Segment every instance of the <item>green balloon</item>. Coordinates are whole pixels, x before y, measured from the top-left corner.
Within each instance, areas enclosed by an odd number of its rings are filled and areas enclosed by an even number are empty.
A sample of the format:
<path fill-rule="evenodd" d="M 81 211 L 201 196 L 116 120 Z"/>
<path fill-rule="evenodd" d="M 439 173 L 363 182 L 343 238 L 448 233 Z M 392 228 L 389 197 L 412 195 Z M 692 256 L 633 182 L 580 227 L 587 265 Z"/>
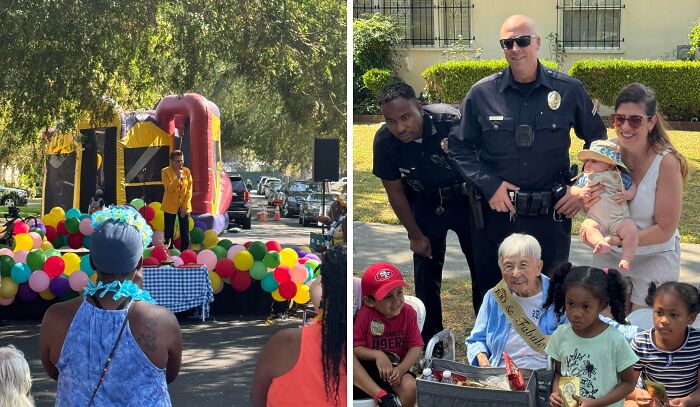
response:
<path fill-rule="evenodd" d="M 68 219 L 67 219 L 65 223 L 66 230 L 71 233 L 77 233 L 79 230 L 80 219 L 77 217 L 73 217 Z"/>
<path fill-rule="evenodd" d="M 45 251 L 44 252 L 46 258 L 54 256 L 61 256 L 60 252 L 57 249 L 53 248 Z"/>
<path fill-rule="evenodd" d="M 35 249 L 28 252 L 26 260 L 28 265 L 31 271 L 34 271 L 42 269 L 46 259 L 45 253 L 39 249 Z"/>
<path fill-rule="evenodd" d="M 3 277 L 10 277 L 11 275 L 11 269 L 13 265 L 14 267 L 15 262 L 12 257 L 11 257 L 7 255 L 1 255 L 0 258 L 0 275 Z"/>
<path fill-rule="evenodd" d="M 171 256 L 179 256 L 181 255 L 181 251 L 176 248 L 171 248 L 169 251 Z"/>
<path fill-rule="evenodd" d="M 190 233 L 190 239 L 192 243 L 194 243 L 198 244 L 203 242 L 204 238 L 204 231 L 198 227 L 194 227 Z"/>
<path fill-rule="evenodd" d="M 222 247 L 227 251 L 233 246 L 233 242 L 227 239 L 221 239 L 217 244 L 217 245 Z"/>
<path fill-rule="evenodd" d="M 279 252 L 272 251 L 267 253 L 266 253 L 264 257 L 263 262 L 268 268 L 274 268 L 278 266 L 279 266 L 281 257 L 280 256 Z"/>
<path fill-rule="evenodd" d="M 266 253 L 267 253 L 267 249 L 264 243 L 259 241 L 255 241 L 250 244 L 248 250 L 251 254 L 255 260 L 259 261 L 263 260 Z"/>
<path fill-rule="evenodd" d="M 54 241 L 51 242 L 55 249 L 61 248 L 66 245 L 64 244 L 66 243 L 65 236 L 59 234 Z"/>
<path fill-rule="evenodd" d="M 45 235 L 45 233 L 41 230 L 43 229 L 37 228 L 33 228 L 28 231 L 33 232 L 34 232 L 38 234 L 43 238 Z"/>
<path fill-rule="evenodd" d="M 134 198 L 130 203 L 134 208 L 138 210 L 139 209 L 145 205 L 145 201 L 139 198 Z"/>
<path fill-rule="evenodd" d="M 217 246 L 212 247 L 210 250 L 216 255 L 218 261 L 219 260 L 220 260 L 227 257 L 227 250 L 222 247 L 217 245 Z"/>
<path fill-rule="evenodd" d="M 251 277 L 252 278 L 256 280 L 260 280 L 265 277 L 265 276 L 268 272 L 267 268 L 263 262 L 261 261 L 254 261 L 253 266 L 250 268 L 249 273 Z"/>
<path fill-rule="evenodd" d="M 143 258 L 147 258 L 151 256 L 152 248 L 145 248 L 143 251 Z"/>

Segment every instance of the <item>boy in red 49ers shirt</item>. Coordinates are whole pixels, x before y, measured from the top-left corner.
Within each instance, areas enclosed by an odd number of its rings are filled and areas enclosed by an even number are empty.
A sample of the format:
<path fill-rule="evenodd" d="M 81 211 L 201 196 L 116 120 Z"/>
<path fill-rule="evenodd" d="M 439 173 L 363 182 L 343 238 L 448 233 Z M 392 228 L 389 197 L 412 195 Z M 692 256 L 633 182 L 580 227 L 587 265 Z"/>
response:
<path fill-rule="evenodd" d="M 416 311 L 409 305 L 405 304 L 403 290 L 406 285 L 399 271 L 394 265 L 385 262 L 371 265 L 366 270 L 361 280 L 363 304 L 357 313 L 353 322 L 354 340 L 354 361 L 353 378 L 355 399 L 373 397 L 380 407 L 391 406 L 414 406 L 416 401 L 416 378 L 409 370 L 418 360 L 422 354 L 423 343 L 417 323 Z"/>

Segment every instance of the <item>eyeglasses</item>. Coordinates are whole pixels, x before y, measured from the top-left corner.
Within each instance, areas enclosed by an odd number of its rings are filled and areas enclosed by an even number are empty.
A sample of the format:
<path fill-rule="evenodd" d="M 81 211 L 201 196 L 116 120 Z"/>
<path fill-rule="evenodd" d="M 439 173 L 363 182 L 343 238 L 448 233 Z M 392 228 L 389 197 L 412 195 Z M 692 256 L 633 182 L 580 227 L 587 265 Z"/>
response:
<path fill-rule="evenodd" d="M 518 47 L 523 48 L 529 46 L 531 43 L 532 35 L 524 35 L 515 38 L 503 39 L 500 40 L 500 44 L 503 49 L 507 49 L 509 50 L 513 48 L 514 43 L 518 45 Z"/>
<path fill-rule="evenodd" d="M 612 124 L 617 127 L 620 127 L 627 121 L 632 129 L 637 129 L 641 126 L 643 118 L 649 119 L 653 116 L 645 116 L 633 115 L 627 116 L 620 114 L 611 114 Z"/>

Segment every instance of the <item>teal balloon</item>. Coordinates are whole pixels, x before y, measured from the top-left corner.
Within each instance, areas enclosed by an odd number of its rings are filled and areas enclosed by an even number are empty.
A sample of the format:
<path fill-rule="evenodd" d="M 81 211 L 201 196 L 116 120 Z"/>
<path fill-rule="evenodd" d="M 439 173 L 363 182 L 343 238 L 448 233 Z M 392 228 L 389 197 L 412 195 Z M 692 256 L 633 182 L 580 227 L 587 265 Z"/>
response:
<path fill-rule="evenodd" d="M 91 218 L 91 216 L 87 214 L 83 214 L 78 218 L 81 220 L 89 218 Z"/>
<path fill-rule="evenodd" d="M 233 246 L 233 242 L 227 239 L 221 239 L 217 244 L 217 245 L 222 247 L 227 251 Z"/>
<path fill-rule="evenodd" d="M 271 251 L 267 253 L 266 253 L 263 259 L 263 263 L 269 268 L 276 268 L 280 263 L 280 257 L 281 259 L 279 252 Z"/>
<path fill-rule="evenodd" d="M 264 257 L 267 252 L 267 248 L 263 242 L 257 241 L 255 241 L 250 244 L 248 250 L 251 254 L 255 260 L 261 261 L 265 258 Z"/>
<path fill-rule="evenodd" d="M 28 265 L 31 271 L 42 270 L 46 259 L 45 253 L 39 249 L 35 249 L 28 252 L 26 260 Z"/>
<path fill-rule="evenodd" d="M 215 253 L 218 261 L 227 257 L 227 251 L 226 249 L 218 245 L 213 247 L 210 250 Z"/>
<path fill-rule="evenodd" d="M 79 219 L 81 215 L 81 214 L 80 210 L 76 208 L 72 208 L 65 212 L 66 221 L 67 220 L 74 218 L 77 218 L 79 223 Z"/>
<path fill-rule="evenodd" d="M 80 265 L 80 269 L 84 272 L 89 276 L 90 276 L 95 273 L 95 271 L 90 263 L 90 256 L 89 254 L 82 257 L 81 256 Z"/>
<path fill-rule="evenodd" d="M 306 284 L 313 279 L 313 272 L 307 268 L 308 275 L 307 278 L 304 282 L 304 284 Z"/>
<path fill-rule="evenodd" d="M 12 266 L 11 271 L 11 278 L 18 283 L 24 283 L 28 281 L 31 273 L 31 271 L 28 265 L 23 263 L 17 263 Z"/>
<path fill-rule="evenodd" d="M 279 283 L 274 279 L 274 277 L 273 273 L 268 273 L 262 278 L 261 282 L 261 286 L 263 290 L 269 293 L 273 291 L 279 287 Z"/>
<path fill-rule="evenodd" d="M 52 249 L 47 250 L 43 253 L 46 255 L 46 258 L 54 256 L 61 256 L 60 252 L 56 249 L 54 248 Z"/>
<path fill-rule="evenodd" d="M 254 261 L 253 266 L 250 268 L 249 273 L 251 277 L 252 278 L 256 280 L 260 280 L 265 277 L 265 276 L 268 272 L 267 268 L 263 262 L 261 261 Z"/>
<path fill-rule="evenodd" d="M 84 236 L 83 239 L 83 247 L 88 249 L 90 248 L 91 236 Z"/>
<path fill-rule="evenodd" d="M 0 255 L 0 275 L 3 277 L 9 277 L 11 274 L 11 270 L 15 263 L 15 262 L 12 257 L 11 257 L 7 255 Z"/>
<path fill-rule="evenodd" d="M 138 198 L 135 198 L 130 202 L 131 206 L 138 210 L 139 209 L 145 205 L 145 203 L 142 199 Z"/>

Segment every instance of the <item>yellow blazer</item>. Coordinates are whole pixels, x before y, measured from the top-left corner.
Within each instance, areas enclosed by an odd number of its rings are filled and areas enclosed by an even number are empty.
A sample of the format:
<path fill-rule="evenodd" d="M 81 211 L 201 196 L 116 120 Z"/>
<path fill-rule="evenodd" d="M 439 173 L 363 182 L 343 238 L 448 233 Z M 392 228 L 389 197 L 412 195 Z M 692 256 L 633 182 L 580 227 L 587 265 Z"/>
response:
<path fill-rule="evenodd" d="M 186 167 L 183 167 L 183 176 L 181 180 L 178 180 L 176 172 L 171 166 L 161 169 L 161 177 L 164 188 L 164 194 L 161 208 L 165 213 L 176 214 L 181 207 L 186 207 L 189 214 L 192 210 L 191 201 L 193 184 L 190 170 Z"/>

